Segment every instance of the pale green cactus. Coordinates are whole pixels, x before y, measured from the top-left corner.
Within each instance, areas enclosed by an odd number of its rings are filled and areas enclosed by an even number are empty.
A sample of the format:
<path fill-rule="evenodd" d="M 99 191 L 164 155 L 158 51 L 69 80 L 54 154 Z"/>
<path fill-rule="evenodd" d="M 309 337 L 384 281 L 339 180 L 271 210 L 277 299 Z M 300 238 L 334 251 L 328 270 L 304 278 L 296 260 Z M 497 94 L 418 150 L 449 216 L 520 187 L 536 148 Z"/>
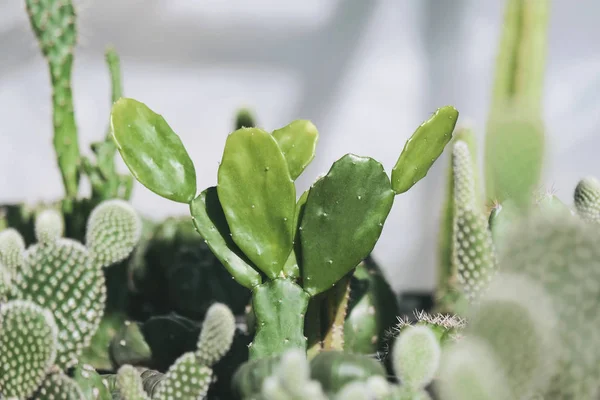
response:
<path fill-rule="evenodd" d="M 458 140 L 453 146 L 454 212 L 452 258 L 457 277 L 466 295 L 470 300 L 474 300 L 485 287 L 491 278 L 496 266 L 496 258 L 491 233 L 488 228 L 488 221 L 482 213 L 478 201 L 472 161 L 467 143 Z"/>
<path fill-rule="evenodd" d="M 397 337 L 407 328 L 413 326 L 426 326 L 433 330 L 442 343 L 449 341 L 455 341 L 461 338 L 462 332 L 466 325 L 466 320 L 459 316 L 450 314 L 430 314 L 423 311 L 415 311 L 415 321 L 411 321 L 408 317 L 403 318 L 399 316 L 398 323 L 386 335 L 389 340 Z"/>
<path fill-rule="evenodd" d="M 151 400 L 144 390 L 141 378 L 139 372 L 133 367 L 129 365 L 124 365 L 117 371 L 117 384 L 123 400 Z"/>
<path fill-rule="evenodd" d="M 581 180 L 576 187 L 574 195 L 574 199 L 576 210 L 580 217 L 587 221 L 595 223 L 600 223 L 600 182 L 594 177 L 589 176 Z"/>
<path fill-rule="evenodd" d="M 209 308 L 205 317 L 197 346 L 196 356 L 200 364 L 207 366 L 212 366 L 225 355 L 232 345 L 235 332 L 235 318 L 231 311 L 226 305 L 217 303 Z"/>
<path fill-rule="evenodd" d="M 14 277 L 19 269 L 23 264 L 23 253 L 25 249 L 25 243 L 23 238 L 19 232 L 11 227 L 0 232 L 0 263 L 5 266 L 10 275 Z"/>
<path fill-rule="evenodd" d="M 441 346 L 438 338 L 431 328 L 421 325 L 408 327 L 400 334 L 395 343 L 392 352 L 392 359 L 394 370 L 401 381 L 402 385 L 415 391 L 425 388 L 433 379 L 438 369 L 441 355 Z"/>
<path fill-rule="evenodd" d="M 64 221 L 63 216 L 57 209 L 44 209 L 36 217 L 34 226 L 35 236 L 38 243 L 43 244 L 49 243 L 57 240 L 64 235 Z"/>
<path fill-rule="evenodd" d="M 35 395 L 35 400 L 52 400 L 56 399 L 67 400 L 80 400 L 85 399 L 84 395 L 80 388 L 74 380 L 62 373 L 51 373 L 45 379 Z"/>
<path fill-rule="evenodd" d="M 161 382 L 152 398 L 155 400 L 174 400 L 188 398 L 203 398 L 208 392 L 209 386 L 212 380 L 213 371 L 209 367 L 199 364 L 193 353 L 187 353 L 177 359 L 165 375 L 165 379 Z"/>
<path fill-rule="evenodd" d="M 0 309 L 0 391 L 5 399 L 22 399 L 29 398 L 40 385 L 53 364 L 56 358 L 58 329 L 50 312 L 29 301 L 14 300 L 2 305 Z"/>

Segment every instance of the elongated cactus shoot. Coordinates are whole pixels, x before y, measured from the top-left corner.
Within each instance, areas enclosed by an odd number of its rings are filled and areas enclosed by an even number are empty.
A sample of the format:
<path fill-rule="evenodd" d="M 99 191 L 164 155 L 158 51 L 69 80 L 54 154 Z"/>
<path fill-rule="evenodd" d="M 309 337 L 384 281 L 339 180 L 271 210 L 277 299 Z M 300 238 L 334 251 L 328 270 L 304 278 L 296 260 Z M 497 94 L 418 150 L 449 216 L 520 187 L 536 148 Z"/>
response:
<path fill-rule="evenodd" d="M 124 365 L 118 370 L 117 377 L 117 382 L 118 388 L 123 400 L 150 400 L 150 399 L 143 389 L 142 381 L 139 372 L 135 368 L 129 365 Z"/>
<path fill-rule="evenodd" d="M 464 141 L 457 141 L 453 146 L 454 201 L 453 256 L 454 267 L 457 272 L 458 279 L 465 293 L 469 299 L 475 299 L 490 279 L 496 264 L 495 254 L 492 239 L 487 220 L 480 210 L 477 200 L 474 177 L 473 165 L 468 146 Z"/>
<path fill-rule="evenodd" d="M 229 350 L 233 341 L 235 330 L 235 318 L 230 309 L 225 304 L 216 303 L 209 308 L 205 317 L 197 347 L 196 356 L 198 360 L 202 365 L 211 366 L 224 356 Z"/>

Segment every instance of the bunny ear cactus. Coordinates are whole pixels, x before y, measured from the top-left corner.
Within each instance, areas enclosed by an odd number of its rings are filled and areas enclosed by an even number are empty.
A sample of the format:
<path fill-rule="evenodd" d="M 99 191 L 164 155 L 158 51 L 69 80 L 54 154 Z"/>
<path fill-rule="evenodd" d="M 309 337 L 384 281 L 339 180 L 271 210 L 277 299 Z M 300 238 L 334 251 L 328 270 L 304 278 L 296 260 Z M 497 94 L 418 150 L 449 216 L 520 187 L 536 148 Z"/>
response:
<path fill-rule="evenodd" d="M 23 238 L 18 231 L 12 228 L 8 228 L 0 232 L 0 264 L 2 264 L 9 276 L 14 277 L 22 266 L 24 261 L 24 257 L 25 243 Z"/>
<path fill-rule="evenodd" d="M 197 346 L 196 357 L 201 364 L 211 367 L 227 353 L 232 345 L 235 331 L 235 318 L 230 309 L 223 304 L 217 303 L 210 307 L 205 317 Z"/>
<path fill-rule="evenodd" d="M 142 380 L 138 371 L 130 365 L 124 365 L 117 371 L 117 384 L 121 396 L 123 400 L 150 400 L 150 397 L 146 393 L 143 388 Z"/>
<path fill-rule="evenodd" d="M 62 214 L 58 210 L 52 209 L 43 209 L 36 217 L 34 225 L 34 231 L 38 243 L 43 244 L 53 242 L 60 238 L 64 235 L 64 222 Z"/>
<path fill-rule="evenodd" d="M 581 180 L 576 187 L 574 195 L 574 201 L 577 212 L 582 219 L 594 223 L 600 223 L 600 182 L 595 178 L 590 176 Z"/>
<path fill-rule="evenodd" d="M 52 400 L 56 399 L 73 400 L 78 400 L 85 399 L 84 395 L 80 388 L 75 381 L 62 373 L 51 373 L 46 378 L 38 390 L 34 398 L 37 400 Z"/>
<path fill-rule="evenodd" d="M 57 351 L 57 341 L 58 329 L 50 312 L 29 301 L 15 300 L 1 305 L 0 312 L 0 391 L 4 398 L 28 398 L 39 387 L 50 368 L 54 363 Z"/>

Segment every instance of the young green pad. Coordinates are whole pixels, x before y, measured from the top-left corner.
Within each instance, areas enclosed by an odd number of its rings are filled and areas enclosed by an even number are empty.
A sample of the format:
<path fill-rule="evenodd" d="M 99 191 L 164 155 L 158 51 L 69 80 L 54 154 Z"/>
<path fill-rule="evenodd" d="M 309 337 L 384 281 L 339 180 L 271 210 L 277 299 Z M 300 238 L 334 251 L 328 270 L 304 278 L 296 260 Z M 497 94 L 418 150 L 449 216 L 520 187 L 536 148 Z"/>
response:
<path fill-rule="evenodd" d="M 275 279 L 255 288 L 253 295 L 252 305 L 256 318 L 256 334 L 250 348 L 249 358 L 253 359 L 278 355 L 291 348 L 306 350 L 306 339 L 303 332 L 304 324 L 304 316 L 308 307 L 309 295 L 293 282 L 286 279 Z"/>
<path fill-rule="evenodd" d="M 446 106 L 439 108 L 431 118 L 420 125 L 411 137 L 406 143 L 402 152 L 397 162 L 392 171 L 392 187 L 396 194 L 400 194 L 407 191 L 420 180 L 426 176 L 429 170 L 435 161 L 442 153 L 445 147 L 451 139 L 453 131 L 457 122 L 459 113 L 453 106 Z"/>
<path fill-rule="evenodd" d="M 150 190 L 163 197 L 177 202 L 188 203 L 193 200 L 196 193 L 196 172 L 192 161 L 179 137 L 171 128 L 162 116 L 154 112 L 144 104 L 129 98 L 121 98 L 113 106 L 111 116 L 111 131 L 117 147 L 125 163 L 136 179 Z"/>
<path fill-rule="evenodd" d="M 335 162 L 326 176 L 316 182 L 310 190 L 302 219 L 300 236 L 302 249 L 302 273 L 304 289 L 313 296 L 330 288 L 353 268 L 357 266 L 373 249 L 380 235 L 385 221 L 393 205 L 394 193 L 390 186 L 390 181 L 381 164 L 370 158 L 348 154 Z"/>
<path fill-rule="evenodd" d="M 257 128 L 243 128 L 234 132 L 227 138 L 222 160 L 218 172 L 218 181 L 217 192 L 232 234 L 232 239 L 253 263 L 271 279 L 278 276 L 292 249 L 296 200 L 295 187 L 290 175 L 286 161 L 275 139 L 269 133 Z"/>
<path fill-rule="evenodd" d="M 263 281 L 260 275 L 250 264 L 250 262 L 231 238 L 229 227 L 219 200 L 216 187 L 210 187 L 204 191 L 190 203 L 190 210 L 195 228 L 204 239 L 211 250 L 237 282 L 250 289 L 260 284 Z"/>
<path fill-rule="evenodd" d="M 319 135 L 317 130 L 312 122 L 305 120 L 295 120 L 286 126 L 277 130 L 273 131 L 272 135 L 276 140 L 287 162 L 291 177 L 293 180 L 297 179 L 307 166 L 314 158 Z"/>

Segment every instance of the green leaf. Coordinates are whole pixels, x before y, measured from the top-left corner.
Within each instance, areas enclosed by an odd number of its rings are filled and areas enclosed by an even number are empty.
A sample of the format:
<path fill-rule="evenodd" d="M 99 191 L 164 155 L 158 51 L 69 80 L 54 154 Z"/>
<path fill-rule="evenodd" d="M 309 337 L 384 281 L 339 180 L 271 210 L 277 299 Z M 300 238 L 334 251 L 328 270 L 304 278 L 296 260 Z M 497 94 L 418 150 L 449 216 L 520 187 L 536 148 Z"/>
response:
<path fill-rule="evenodd" d="M 216 187 L 210 187 L 201 193 L 190 205 L 190 209 L 194 225 L 199 234 L 203 237 L 211 250 L 236 281 L 242 285 L 250 289 L 262 282 L 261 276 L 250 264 L 250 262 L 231 238 L 231 234 L 219 200 Z"/>
<path fill-rule="evenodd" d="M 300 236 L 302 249 L 302 272 L 304 289 L 311 295 L 315 295 L 328 289 L 362 261 L 373 249 L 380 235 L 385 221 L 392 207 L 394 196 L 389 179 L 381 164 L 370 158 L 349 154 L 334 163 L 327 175 L 316 182 L 310 190 L 302 219 Z"/>
<path fill-rule="evenodd" d="M 296 197 L 294 184 L 291 178 L 286 161 L 274 137 L 259 128 L 243 128 L 229 135 L 226 143 L 222 161 L 219 168 L 217 192 L 232 234 L 232 239 L 252 262 L 271 279 L 278 276 L 292 249 Z"/>
<path fill-rule="evenodd" d="M 415 132 L 406 143 L 402 152 L 392 172 L 392 187 L 396 194 L 400 194 L 406 192 L 420 180 L 426 176 L 429 170 L 435 161 L 442 153 L 445 147 L 451 139 L 454 128 L 458 119 L 459 112 L 452 106 L 446 106 L 438 109 L 432 117 L 419 126 Z"/>
<path fill-rule="evenodd" d="M 193 163 L 178 135 L 174 132 L 161 115 L 155 113 L 144 104 L 129 98 L 122 98 L 113 105 L 111 117 L 111 131 L 117 147 L 125 163 L 135 178 L 150 190 L 163 197 L 177 202 L 188 203 L 193 200 L 196 193 L 196 175 Z"/>
<path fill-rule="evenodd" d="M 307 190 L 302 194 L 297 203 L 294 224 L 295 229 L 294 240 L 294 246 L 284 266 L 284 274 L 286 277 L 297 278 L 300 276 L 301 248 L 299 234 L 299 225 L 301 221 L 309 191 Z"/>
<path fill-rule="evenodd" d="M 317 130 L 312 122 L 305 120 L 296 120 L 284 127 L 274 131 L 272 134 L 278 143 L 281 150 L 286 159 L 291 176 L 293 180 L 297 179 L 314 157 L 319 135 Z"/>

